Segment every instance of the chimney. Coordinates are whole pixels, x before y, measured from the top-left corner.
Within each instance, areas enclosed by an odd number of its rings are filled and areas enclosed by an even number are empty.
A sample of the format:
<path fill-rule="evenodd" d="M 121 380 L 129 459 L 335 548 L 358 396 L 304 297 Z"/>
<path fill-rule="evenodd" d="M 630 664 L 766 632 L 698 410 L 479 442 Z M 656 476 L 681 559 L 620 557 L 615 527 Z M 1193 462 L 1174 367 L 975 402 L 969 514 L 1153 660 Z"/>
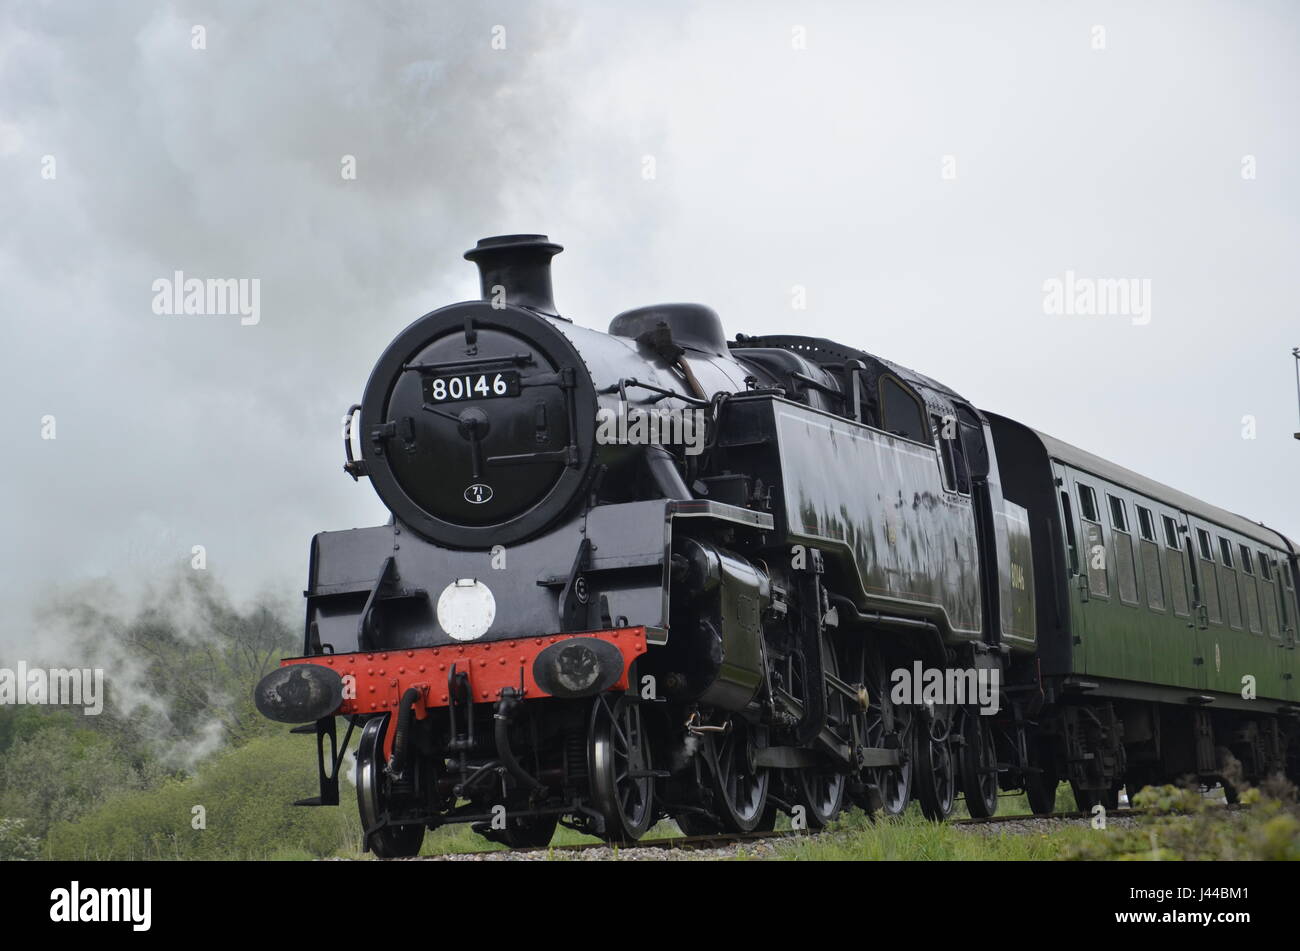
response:
<path fill-rule="evenodd" d="M 499 299 L 495 287 L 504 288 L 504 302 L 509 305 L 526 307 L 550 316 L 559 316 L 554 303 L 551 276 L 551 258 L 563 250 L 562 246 L 549 241 L 546 235 L 517 234 L 485 238 L 478 241 L 476 247 L 466 252 L 463 256 L 476 264 L 480 272 L 482 300 L 489 301 Z"/>

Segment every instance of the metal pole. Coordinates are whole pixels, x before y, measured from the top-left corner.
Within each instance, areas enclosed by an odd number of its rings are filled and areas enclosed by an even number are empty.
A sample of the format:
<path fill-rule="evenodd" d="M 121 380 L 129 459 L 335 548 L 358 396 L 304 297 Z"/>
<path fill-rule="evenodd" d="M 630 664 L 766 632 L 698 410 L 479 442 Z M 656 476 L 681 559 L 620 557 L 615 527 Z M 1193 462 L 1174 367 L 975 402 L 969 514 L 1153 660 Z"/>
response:
<path fill-rule="evenodd" d="M 1297 392 L 1298 404 L 1300 408 L 1300 347 L 1296 347 L 1291 351 L 1296 363 Z M 1294 437 L 1300 441 L 1300 432 L 1295 432 Z"/>

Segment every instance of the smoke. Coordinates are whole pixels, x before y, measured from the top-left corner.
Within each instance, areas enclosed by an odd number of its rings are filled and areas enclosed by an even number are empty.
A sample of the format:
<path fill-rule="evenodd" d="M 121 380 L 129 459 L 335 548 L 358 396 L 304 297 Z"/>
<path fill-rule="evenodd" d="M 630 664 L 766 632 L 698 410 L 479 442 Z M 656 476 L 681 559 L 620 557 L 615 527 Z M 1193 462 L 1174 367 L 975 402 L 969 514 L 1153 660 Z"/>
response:
<path fill-rule="evenodd" d="M 563 6 L 519 1 L 482 6 L 447 2 L 262 4 L 238 0 L 224 4 L 9 3 L 0 12 L 0 199 L 8 224 L 0 233 L 0 310 L 5 322 L 0 359 L 13 435 L 0 486 L 9 545 L 0 555 L 0 583 L 8 606 L 0 646 L 32 638 L 25 610 L 71 579 L 113 577 L 128 597 L 165 566 L 197 553 L 244 597 L 266 584 L 300 590 L 310 535 L 322 529 L 379 523 L 386 517 L 370 489 L 342 475 L 341 420 L 387 342 L 416 316 L 450 301 L 476 296 L 474 270 L 459 255 L 486 233 L 538 230 L 591 213 L 593 232 L 619 221 L 620 189 L 583 186 L 583 173 L 625 150 L 612 123 L 580 106 L 588 78 L 606 56 Z M 155 314 L 153 285 L 179 271 L 187 278 L 259 281 L 260 318 Z M 629 150 L 618 176 L 633 183 L 636 166 Z M 576 52 L 585 58 L 582 71 L 567 66 Z"/>
<path fill-rule="evenodd" d="M 674 772 L 682 770 L 698 751 L 700 740 L 697 735 L 688 733 L 684 737 L 680 746 L 674 746 L 671 753 L 671 767 Z"/>
<path fill-rule="evenodd" d="M 54 598 L 36 613 L 44 637 L 39 654 L 28 663 L 99 668 L 104 671 L 106 702 L 104 713 L 86 722 L 119 742 L 123 749 L 148 750 L 155 760 L 168 768 L 188 770 L 231 740 L 245 739 L 269 727 L 252 706 L 252 685 L 284 656 L 298 652 L 300 634 L 286 601 L 267 594 L 239 608 L 209 574 L 179 565 L 163 581 L 149 585 L 139 597 L 126 598 L 109 583 L 100 581 L 77 586 Z"/>
<path fill-rule="evenodd" d="M 0 9 L 0 361 L 9 438 L 0 477 L 0 515 L 8 543 L 0 551 L 0 646 L 34 642 L 28 609 L 71 579 L 113 577 L 127 599 L 197 548 L 237 599 L 301 588 L 312 533 L 384 521 L 375 493 L 341 473 L 341 419 L 392 336 L 422 312 L 476 294 L 474 270 L 459 255 L 482 235 L 541 230 L 570 248 L 556 263 L 556 300 L 563 314 L 591 327 L 650 299 L 715 303 L 730 333 L 804 332 L 862 346 L 934 376 L 976 401 L 1204 498 L 1288 530 L 1293 518 L 1294 329 L 1286 310 L 1296 229 L 1298 136 L 1286 92 L 1299 72 L 1294 5 L 1266 3 L 1239 10 L 1101 4 L 1094 18 L 1043 4 L 937 5 L 789 4 L 665 3 L 648 7 L 548 2 L 163 3 L 10 1 Z M 1043 283 L 1064 272 L 1151 280 L 1157 299 L 1149 321 L 1044 314 Z M 153 283 L 179 272 L 198 279 L 259 280 L 259 321 L 153 313 Z M 1093 47 L 1096 23 L 1106 24 L 1109 47 Z"/>

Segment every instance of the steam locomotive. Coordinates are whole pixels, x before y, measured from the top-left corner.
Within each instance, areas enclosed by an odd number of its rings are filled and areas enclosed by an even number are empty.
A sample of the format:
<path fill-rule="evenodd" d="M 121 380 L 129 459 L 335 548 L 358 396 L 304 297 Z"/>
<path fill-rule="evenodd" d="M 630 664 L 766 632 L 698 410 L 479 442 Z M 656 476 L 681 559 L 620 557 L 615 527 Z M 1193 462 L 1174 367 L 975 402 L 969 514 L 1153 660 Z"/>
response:
<path fill-rule="evenodd" d="M 539 234 L 486 238 L 464 255 L 479 268 L 483 299 L 444 306 L 414 321 L 383 352 L 349 421 L 344 471 L 369 480 L 392 516 L 387 525 L 317 534 L 311 544 L 303 656 L 287 659 L 254 690 L 260 711 L 316 737 L 320 795 L 299 805 L 338 805 L 343 755 L 358 728 L 355 782 L 367 849 L 384 858 L 416 854 L 428 829 L 466 821 L 485 837 L 516 848 L 548 843 L 560 823 L 614 842 L 634 842 L 663 817 L 690 833 L 772 829 L 779 811 L 816 830 L 851 806 L 898 815 L 915 799 L 927 818 L 943 820 L 960 794 L 972 816 L 992 815 L 1002 791 L 1025 790 L 1034 811 L 1051 812 L 1060 780 L 1069 780 L 1081 805 L 1114 803 L 1121 787 L 1188 777 L 1229 790 L 1278 772 L 1298 778 L 1297 546 L 1280 533 L 1189 497 L 990 412 L 923 375 L 852 347 L 805 336 L 725 337 L 717 313 L 699 304 L 659 304 L 619 313 L 604 334 L 561 317 L 552 299 L 551 258 L 562 249 Z"/>

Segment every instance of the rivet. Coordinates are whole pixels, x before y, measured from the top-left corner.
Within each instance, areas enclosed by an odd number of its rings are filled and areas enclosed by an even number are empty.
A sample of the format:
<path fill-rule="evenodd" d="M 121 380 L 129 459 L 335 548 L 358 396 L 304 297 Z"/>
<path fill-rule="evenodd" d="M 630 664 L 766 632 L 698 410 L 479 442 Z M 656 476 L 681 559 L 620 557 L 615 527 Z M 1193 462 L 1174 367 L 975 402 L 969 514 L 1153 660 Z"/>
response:
<path fill-rule="evenodd" d="M 412 658 L 414 656 L 414 652 L 412 651 L 408 651 L 407 654 L 408 658 Z"/>
<path fill-rule="evenodd" d="M 420 673 L 425 673 L 426 669 L 425 665 L 420 665 L 418 669 Z"/>

